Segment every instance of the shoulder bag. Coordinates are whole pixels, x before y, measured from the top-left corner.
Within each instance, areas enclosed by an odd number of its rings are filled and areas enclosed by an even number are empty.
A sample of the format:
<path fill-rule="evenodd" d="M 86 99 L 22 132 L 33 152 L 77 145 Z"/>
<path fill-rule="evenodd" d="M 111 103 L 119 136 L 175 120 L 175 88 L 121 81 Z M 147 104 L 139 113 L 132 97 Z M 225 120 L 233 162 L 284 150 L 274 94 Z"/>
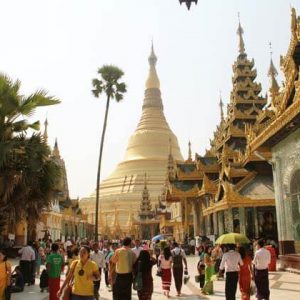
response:
<path fill-rule="evenodd" d="M 143 286 L 142 274 L 140 266 L 141 262 L 139 260 L 138 265 L 138 270 L 137 274 L 134 279 L 133 284 L 133 289 L 137 291 L 138 291 L 142 290 Z"/>
<path fill-rule="evenodd" d="M 73 285 L 74 281 L 74 272 L 76 267 L 78 263 L 78 261 L 77 260 L 72 270 L 71 271 L 72 274 L 70 279 L 66 286 L 65 287 L 62 294 L 62 298 L 60 299 L 65 300 L 71 300 L 72 290 Z"/>

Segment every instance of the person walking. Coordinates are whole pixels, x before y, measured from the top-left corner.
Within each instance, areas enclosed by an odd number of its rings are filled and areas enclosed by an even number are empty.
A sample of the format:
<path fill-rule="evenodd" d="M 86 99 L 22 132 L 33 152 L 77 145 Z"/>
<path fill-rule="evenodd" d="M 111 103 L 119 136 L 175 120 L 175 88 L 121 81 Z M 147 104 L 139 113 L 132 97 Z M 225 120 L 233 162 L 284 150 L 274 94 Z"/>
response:
<path fill-rule="evenodd" d="M 97 265 L 94 261 L 90 260 L 90 249 L 87 245 L 82 245 L 79 252 L 79 260 L 75 260 L 71 265 L 71 269 L 66 278 L 58 293 L 58 297 L 60 298 L 64 289 L 70 282 L 73 277 L 74 283 L 72 290 L 71 300 L 94 300 L 94 282 L 100 278 L 99 270 Z"/>
<path fill-rule="evenodd" d="M 226 300 L 235 300 L 236 298 L 236 294 L 238 278 L 238 273 L 240 268 L 243 264 L 243 262 L 241 256 L 238 252 L 235 251 L 235 245 L 233 244 L 228 244 L 227 247 L 229 251 L 223 254 L 222 260 L 220 266 L 220 271 L 225 269 L 226 276 L 225 287 L 225 294 Z"/>
<path fill-rule="evenodd" d="M 35 254 L 30 242 L 28 242 L 28 245 L 21 248 L 18 252 L 21 256 L 20 261 L 20 265 L 21 271 L 23 275 L 24 279 L 24 283 L 30 285 L 32 284 L 32 261 L 36 260 L 35 259 Z"/>
<path fill-rule="evenodd" d="M 57 294 L 59 290 L 60 284 L 60 277 L 64 262 L 61 255 L 58 252 L 59 248 L 58 244 L 54 243 L 53 243 L 51 247 L 51 253 L 47 258 L 46 263 L 46 267 L 48 275 L 48 282 L 49 296 L 49 300 L 58 300 Z"/>
<path fill-rule="evenodd" d="M 94 281 L 94 295 L 96 300 L 100 299 L 99 298 L 99 292 L 101 280 L 101 272 L 105 267 L 105 257 L 102 251 L 99 250 L 99 245 L 98 243 L 94 243 L 93 246 L 93 252 L 90 257 L 92 261 L 94 261 L 97 265 L 99 270 L 99 274 L 100 274 L 99 280 Z"/>
<path fill-rule="evenodd" d="M 205 277 L 205 264 L 204 260 L 205 256 L 205 250 L 203 246 L 199 246 L 197 251 L 199 255 L 199 261 L 197 265 L 198 275 L 199 273 L 199 280 L 200 288 L 202 291 L 203 285 L 204 287 Z"/>
<path fill-rule="evenodd" d="M 156 260 L 155 258 L 150 256 L 150 252 L 146 250 L 141 250 L 140 254 L 138 259 L 134 265 L 134 273 L 136 277 L 139 271 L 142 275 L 142 289 L 137 291 L 138 296 L 139 300 L 151 300 L 153 291 L 153 287 L 152 266 L 156 264 Z"/>
<path fill-rule="evenodd" d="M 172 264 L 172 255 L 169 247 L 165 247 L 162 254 L 160 254 L 159 259 L 159 268 L 161 269 L 162 277 L 161 275 L 162 281 L 162 288 L 165 296 L 169 297 L 172 276 L 171 272 Z"/>
<path fill-rule="evenodd" d="M 173 275 L 175 283 L 176 290 L 177 292 L 177 296 L 181 296 L 181 291 L 183 279 L 183 262 L 185 266 L 185 272 L 187 272 L 187 264 L 186 255 L 184 250 L 180 248 L 177 242 L 174 242 L 173 245 L 174 249 L 171 251 L 173 263 L 172 269 L 173 271 Z"/>
<path fill-rule="evenodd" d="M 214 263 L 211 256 L 212 256 L 212 247 L 207 247 L 205 251 L 204 257 L 205 271 L 204 270 L 205 276 L 205 280 L 202 292 L 205 295 L 211 295 L 214 293 L 213 290 L 213 284 L 212 277 L 214 274 Z"/>
<path fill-rule="evenodd" d="M 111 259 L 111 260 L 116 266 L 115 270 L 116 272 L 116 277 L 115 282 L 113 286 L 113 300 L 131 300 L 132 287 L 133 275 L 132 277 L 133 265 L 136 259 L 136 256 L 131 249 L 131 241 L 132 241 L 130 237 L 126 237 L 123 241 L 123 246 L 115 251 L 115 253 Z"/>
<path fill-rule="evenodd" d="M 241 295 L 241 299 L 244 300 L 250 300 L 251 281 L 252 275 L 252 262 L 250 257 L 246 252 L 245 248 L 241 246 L 239 249 L 239 252 L 243 261 L 243 265 L 240 266 L 239 279 L 239 284 Z"/>
<path fill-rule="evenodd" d="M 5 300 L 5 291 L 8 286 L 10 286 L 11 282 L 11 265 L 7 260 L 7 255 L 2 251 L 4 250 L 0 250 L 0 300 Z"/>
<path fill-rule="evenodd" d="M 107 288 L 108 288 L 110 284 L 109 279 L 109 263 L 111 258 L 114 254 L 114 252 L 112 248 L 112 244 L 111 243 L 107 243 L 104 248 L 103 252 L 105 257 L 105 267 L 104 271 L 105 275 L 105 283 Z"/>
<path fill-rule="evenodd" d="M 140 253 L 143 248 L 140 246 L 141 244 L 139 239 L 135 239 L 134 244 L 135 245 L 132 249 L 132 250 L 136 256 L 136 259 L 138 259 Z"/>
<path fill-rule="evenodd" d="M 257 246 L 258 250 L 255 253 L 253 261 L 254 267 L 254 276 L 255 282 L 257 289 L 257 294 L 256 296 L 258 300 L 269 300 L 270 294 L 269 286 L 268 269 L 269 265 L 271 261 L 271 257 L 270 252 L 266 249 L 264 247 L 264 241 L 265 240 L 261 239 L 257 241 Z"/>

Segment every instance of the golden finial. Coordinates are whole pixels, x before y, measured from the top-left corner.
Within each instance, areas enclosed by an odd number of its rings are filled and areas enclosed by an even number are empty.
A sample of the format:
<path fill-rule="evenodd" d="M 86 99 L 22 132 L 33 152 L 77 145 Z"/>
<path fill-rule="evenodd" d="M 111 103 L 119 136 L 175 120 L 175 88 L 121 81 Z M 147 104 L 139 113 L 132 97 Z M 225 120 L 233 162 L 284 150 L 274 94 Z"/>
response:
<path fill-rule="evenodd" d="M 151 46 L 151 52 L 149 57 L 148 60 L 150 67 L 148 78 L 146 82 L 146 89 L 155 88 L 160 88 L 160 82 L 157 75 L 156 68 L 157 58 L 154 51 L 153 41 L 152 39 Z"/>
<path fill-rule="evenodd" d="M 271 94 L 272 99 L 276 96 L 279 90 L 279 86 L 277 82 L 276 78 L 278 74 L 278 73 L 274 65 L 272 57 L 273 52 L 272 51 L 272 45 L 270 41 L 269 45 L 270 49 L 270 66 L 268 72 L 268 76 L 269 76 L 271 81 L 271 85 L 269 90 Z"/>
<path fill-rule="evenodd" d="M 46 144 L 48 141 L 48 121 L 46 117 L 44 124 L 44 130 L 43 137 Z"/>
<path fill-rule="evenodd" d="M 221 122 L 225 121 L 224 120 L 224 110 L 223 112 L 224 103 L 223 103 L 221 91 L 220 92 L 220 99 L 219 103 L 221 118 Z"/>
<path fill-rule="evenodd" d="M 60 154 L 58 146 L 57 138 L 56 137 L 54 147 L 52 155 L 57 158 L 60 158 Z"/>
<path fill-rule="evenodd" d="M 240 22 L 240 13 L 238 13 L 239 27 L 238 25 L 237 33 L 239 36 L 239 53 L 241 54 L 245 53 L 245 46 L 243 38 L 243 34 L 244 32 Z"/>

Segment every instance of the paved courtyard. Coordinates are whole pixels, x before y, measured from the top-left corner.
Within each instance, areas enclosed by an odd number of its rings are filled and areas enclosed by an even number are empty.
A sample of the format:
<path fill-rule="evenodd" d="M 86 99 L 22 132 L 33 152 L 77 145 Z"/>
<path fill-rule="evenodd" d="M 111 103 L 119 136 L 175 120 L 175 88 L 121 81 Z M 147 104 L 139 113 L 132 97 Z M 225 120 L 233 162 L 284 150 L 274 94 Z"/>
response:
<path fill-rule="evenodd" d="M 271 300 L 293 300 L 300 299 L 300 275 L 286 272 L 271 272 L 270 276 Z M 183 286 L 182 295 L 180 298 L 176 297 L 174 282 L 172 282 L 171 293 L 170 292 L 171 299 L 187 299 L 191 300 L 196 299 L 224 299 L 225 297 L 224 288 L 225 284 L 224 280 L 216 281 L 214 283 L 215 294 L 212 296 L 204 296 L 200 294 L 199 284 L 194 282 L 194 277 L 196 274 L 196 267 L 198 259 L 195 257 L 188 257 L 188 262 L 189 272 L 191 277 L 189 282 Z M 44 300 L 48 299 L 48 295 L 45 293 L 40 293 L 38 286 L 38 280 L 35 286 L 25 287 L 25 291 L 22 293 L 13 295 L 11 300 Z M 157 300 L 166 298 L 164 296 L 161 289 L 161 278 L 154 276 L 154 291 L 152 299 Z M 100 290 L 101 300 L 108 300 L 112 299 L 112 294 L 106 288 L 104 282 L 104 278 L 102 278 L 101 286 Z M 132 299 L 137 300 L 138 298 L 134 291 Z M 237 295 L 237 299 L 240 299 L 240 295 L 238 290 Z M 154 266 L 153 273 L 154 275 L 157 269 Z M 12 264 L 16 264 L 15 260 Z M 250 298 L 255 300 L 255 297 Z"/>

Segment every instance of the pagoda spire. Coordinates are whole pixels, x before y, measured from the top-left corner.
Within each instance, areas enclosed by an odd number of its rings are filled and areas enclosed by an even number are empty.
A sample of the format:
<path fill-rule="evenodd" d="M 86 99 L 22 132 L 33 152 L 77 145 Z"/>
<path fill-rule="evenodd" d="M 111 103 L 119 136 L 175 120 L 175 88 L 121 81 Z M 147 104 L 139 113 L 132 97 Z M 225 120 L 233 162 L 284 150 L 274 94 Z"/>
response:
<path fill-rule="evenodd" d="M 45 143 L 48 143 L 48 121 L 46 117 L 44 124 L 44 131 L 43 136 Z"/>
<path fill-rule="evenodd" d="M 224 120 L 224 109 L 223 111 L 224 104 L 222 98 L 221 91 L 220 93 L 220 97 L 219 106 L 220 108 L 221 122 L 225 121 Z"/>
<path fill-rule="evenodd" d="M 60 158 L 60 153 L 58 145 L 57 138 L 55 140 L 54 148 L 52 154 L 54 157 L 59 158 Z"/>
<path fill-rule="evenodd" d="M 144 177 L 144 188 L 142 194 L 142 201 L 140 207 L 140 216 L 149 216 L 151 213 L 152 207 L 150 199 L 149 191 L 147 185 L 147 175 L 145 172 Z"/>
<path fill-rule="evenodd" d="M 146 81 L 146 89 L 148 89 L 155 88 L 160 89 L 160 82 L 157 74 L 156 69 L 157 58 L 154 51 L 153 41 L 152 40 L 151 51 L 150 55 L 148 59 L 148 60 L 150 68 L 149 71 L 148 77 Z"/>
<path fill-rule="evenodd" d="M 192 152 L 191 147 L 191 143 L 189 140 L 188 147 L 188 161 L 192 161 Z"/>
<path fill-rule="evenodd" d="M 237 31 L 237 33 L 239 37 L 239 52 L 240 54 L 244 54 L 245 52 L 245 46 L 243 38 L 244 31 L 241 25 L 240 20 L 240 14 L 238 14 L 239 24 Z"/>
<path fill-rule="evenodd" d="M 270 66 L 268 72 L 268 76 L 270 77 L 271 85 L 269 90 L 273 101 L 274 97 L 275 98 L 278 93 L 279 89 L 279 86 L 277 81 L 276 78 L 278 74 L 278 73 L 274 65 L 272 57 L 272 46 L 271 42 L 269 43 L 270 49 Z"/>

